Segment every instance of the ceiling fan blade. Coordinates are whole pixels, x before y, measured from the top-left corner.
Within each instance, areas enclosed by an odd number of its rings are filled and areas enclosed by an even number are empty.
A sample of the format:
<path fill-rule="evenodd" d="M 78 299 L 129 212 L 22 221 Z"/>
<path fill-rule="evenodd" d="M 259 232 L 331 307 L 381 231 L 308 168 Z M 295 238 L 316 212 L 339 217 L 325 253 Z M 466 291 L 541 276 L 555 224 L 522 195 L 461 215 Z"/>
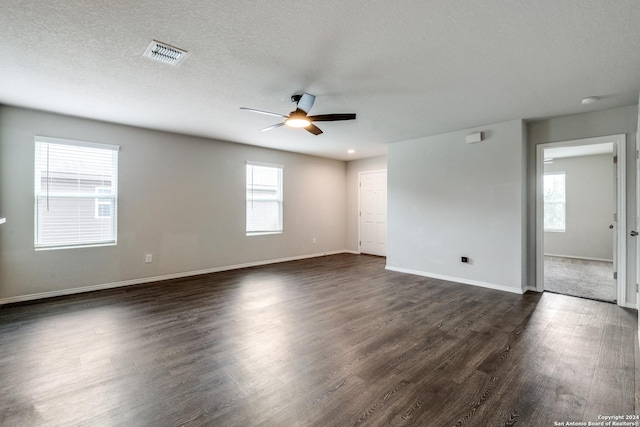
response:
<path fill-rule="evenodd" d="M 323 131 L 316 126 L 312 124 L 309 125 L 304 128 L 304 129 L 311 133 L 315 135 L 319 135 L 323 133 Z"/>
<path fill-rule="evenodd" d="M 312 107 L 315 101 L 315 96 L 310 94 L 304 93 L 301 97 L 297 104 L 297 109 L 301 110 L 308 114 Z"/>
<path fill-rule="evenodd" d="M 289 117 L 278 113 L 274 113 L 256 109 L 244 107 L 240 107 L 240 109 L 246 110 L 257 113 L 269 115 L 277 117 L 285 118 Z"/>
<path fill-rule="evenodd" d="M 285 123 L 283 122 L 261 129 L 260 131 L 268 131 L 279 127 L 284 126 Z"/>
<path fill-rule="evenodd" d="M 341 113 L 339 114 L 326 114 L 322 115 L 308 116 L 308 119 L 313 122 L 318 121 L 336 121 L 351 120 L 356 119 L 356 113 Z"/>

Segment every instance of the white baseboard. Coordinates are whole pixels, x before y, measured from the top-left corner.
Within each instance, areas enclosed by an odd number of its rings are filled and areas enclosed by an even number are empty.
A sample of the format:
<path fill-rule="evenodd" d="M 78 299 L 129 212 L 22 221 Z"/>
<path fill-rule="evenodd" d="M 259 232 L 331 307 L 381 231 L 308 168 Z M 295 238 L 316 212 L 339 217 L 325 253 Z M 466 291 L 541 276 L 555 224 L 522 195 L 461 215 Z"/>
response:
<path fill-rule="evenodd" d="M 625 301 L 623 302 L 618 304 L 619 306 L 630 309 L 637 310 L 638 310 L 637 306 L 635 304 Z M 640 330 L 639 333 L 640 335 Z"/>
<path fill-rule="evenodd" d="M 575 259 L 592 261 L 613 262 L 613 259 L 591 258 L 593 257 L 583 257 L 566 255 L 556 254 L 549 254 L 545 253 L 544 256 L 559 257 L 564 258 Z"/>
<path fill-rule="evenodd" d="M 534 286 L 526 286 L 524 289 L 525 293 L 527 291 L 538 292 L 537 288 Z"/>
<path fill-rule="evenodd" d="M 473 280 L 448 276 L 409 269 L 387 265 L 385 269 L 389 270 L 404 273 L 443 280 L 464 284 L 487 288 L 507 292 L 519 294 L 525 293 L 522 289 L 514 288 L 496 284 Z"/>
<path fill-rule="evenodd" d="M 341 250 L 297 256 L 238 264 L 211 268 L 207 269 L 156 276 L 102 284 L 92 285 L 60 290 L 37 293 L 5 298 L 0 299 L 0 305 L 22 302 L 81 293 L 136 285 L 193 276 L 232 270 L 258 266 L 305 259 L 313 258 L 344 253 L 354 253 L 353 251 Z"/>

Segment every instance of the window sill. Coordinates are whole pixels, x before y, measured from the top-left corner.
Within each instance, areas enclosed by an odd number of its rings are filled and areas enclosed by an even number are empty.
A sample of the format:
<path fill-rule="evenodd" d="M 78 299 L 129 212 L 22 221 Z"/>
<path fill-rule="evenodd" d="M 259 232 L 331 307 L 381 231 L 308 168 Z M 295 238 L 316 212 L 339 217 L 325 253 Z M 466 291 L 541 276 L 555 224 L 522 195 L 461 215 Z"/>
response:
<path fill-rule="evenodd" d="M 250 232 L 246 233 L 246 236 L 255 236 L 268 235 L 272 235 L 283 234 L 282 231 L 275 231 L 273 232 Z"/>
<path fill-rule="evenodd" d="M 53 250 L 66 249 L 78 249 L 98 247 L 112 246 L 116 246 L 118 244 L 115 242 L 110 242 L 106 243 L 83 244 L 73 245 L 68 245 L 46 246 L 34 246 L 35 251 Z"/>

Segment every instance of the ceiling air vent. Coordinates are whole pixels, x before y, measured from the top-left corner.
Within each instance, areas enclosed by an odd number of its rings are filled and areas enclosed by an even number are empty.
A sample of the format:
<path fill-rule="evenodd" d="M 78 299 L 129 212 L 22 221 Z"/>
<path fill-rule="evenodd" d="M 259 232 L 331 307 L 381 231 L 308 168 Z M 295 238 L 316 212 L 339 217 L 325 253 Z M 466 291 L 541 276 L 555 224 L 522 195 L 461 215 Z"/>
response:
<path fill-rule="evenodd" d="M 171 65 L 177 65 L 185 56 L 187 52 L 184 50 L 153 40 L 148 47 L 143 55 L 144 56 L 154 60 L 159 61 Z"/>

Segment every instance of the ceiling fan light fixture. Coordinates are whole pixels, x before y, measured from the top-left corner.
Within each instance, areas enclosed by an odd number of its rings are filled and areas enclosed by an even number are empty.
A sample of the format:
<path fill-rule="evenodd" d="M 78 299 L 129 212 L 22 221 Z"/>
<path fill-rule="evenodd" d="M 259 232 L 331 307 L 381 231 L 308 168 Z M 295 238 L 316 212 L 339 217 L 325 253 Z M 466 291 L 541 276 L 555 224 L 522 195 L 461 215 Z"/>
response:
<path fill-rule="evenodd" d="M 298 128 L 303 128 L 308 126 L 312 123 L 309 119 L 305 118 L 296 117 L 292 117 L 285 120 L 285 124 L 288 126 Z"/>
<path fill-rule="evenodd" d="M 284 126 L 295 128 L 303 128 L 310 133 L 317 136 L 322 134 L 323 132 L 319 127 L 315 125 L 315 122 L 326 122 L 350 120 L 356 119 L 356 113 L 324 114 L 307 116 L 314 103 L 315 96 L 307 93 L 300 95 L 293 95 L 291 99 L 297 103 L 296 109 L 288 115 L 284 115 L 246 107 L 240 107 L 240 109 L 251 111 L 257 113 L 273 116 L 280 117 L 285 120 L 281 122 L 260 130 L 265 131 Z"/>

